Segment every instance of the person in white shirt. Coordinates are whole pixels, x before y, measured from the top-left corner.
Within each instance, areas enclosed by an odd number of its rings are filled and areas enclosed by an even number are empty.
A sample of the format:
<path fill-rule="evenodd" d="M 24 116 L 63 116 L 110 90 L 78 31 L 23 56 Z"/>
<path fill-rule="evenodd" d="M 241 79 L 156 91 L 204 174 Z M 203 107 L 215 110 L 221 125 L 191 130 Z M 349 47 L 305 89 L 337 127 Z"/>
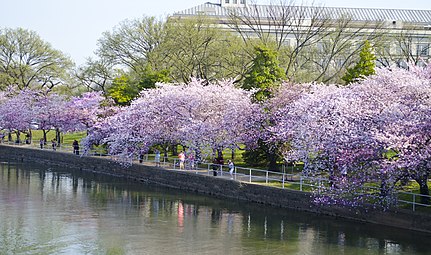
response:
<path fill-rule="evenodd" d="M 234 167 L 235 169 L 234 164 L 231 160 L 228 160 L 228 164 L 229 172 L 231 176 L 232 177 L 233 177 Z"/>

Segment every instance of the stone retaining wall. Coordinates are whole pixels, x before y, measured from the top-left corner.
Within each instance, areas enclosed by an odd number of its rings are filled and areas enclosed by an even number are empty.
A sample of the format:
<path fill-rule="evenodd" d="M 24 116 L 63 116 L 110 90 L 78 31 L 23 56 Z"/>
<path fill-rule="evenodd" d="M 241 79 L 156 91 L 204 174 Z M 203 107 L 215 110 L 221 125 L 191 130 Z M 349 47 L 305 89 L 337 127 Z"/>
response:
<path fill-rule="evenodd" d="M 16 161 L 29 163 L 34 162 L 70 168 L 129 179 L 134 181 L 189 191 L 224 198 L 234 199 L 273 206 L 317 213 L 350 219 L 358 221 L 378 224 L 431 233 L 431 215 L 402 209 L 395 211 L 384 212 L 372 210 L 366 210 L 348 209 L 340 207 L 317 207 L 311 203 L 309 193 L 291 190 L 282 189 L 247 183 L 242 183 L 231 180 L 196 174 L 191 172 L 168 170 L 160 168 L 136 164 L 129 167 L 124 167 L 106 158 L 98 157 L 80 157 L 70 153 L 54 152 L 50 150 L 41 150 L 23 147 L 0 145 L 0 161 Z"/>

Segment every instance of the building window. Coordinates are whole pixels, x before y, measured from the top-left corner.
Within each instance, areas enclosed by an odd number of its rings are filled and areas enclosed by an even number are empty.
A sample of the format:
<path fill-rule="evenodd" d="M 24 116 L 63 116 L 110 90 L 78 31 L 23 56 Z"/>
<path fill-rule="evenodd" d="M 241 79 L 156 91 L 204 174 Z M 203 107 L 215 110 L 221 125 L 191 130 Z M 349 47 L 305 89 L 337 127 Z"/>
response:
<path fill-rule="evenodd" d="M 237 4 L 237 0 L 233 0 L 233 4 Z"/>
<path fill-rule="evenodd" d="M 225 3 L 229 4 L 230 1 L 229 0 L 225 0 Z"/>
<path fill-rule="evenodd" d="M 429 54 L 429 44 L 418 44 L 417 47 L 417 56 L 428 56 Z"/>
<path fill-rule="evenodd" d="M 242 4 L 246 4 L 246 0 L 240 0 L 241 5 Z"/>

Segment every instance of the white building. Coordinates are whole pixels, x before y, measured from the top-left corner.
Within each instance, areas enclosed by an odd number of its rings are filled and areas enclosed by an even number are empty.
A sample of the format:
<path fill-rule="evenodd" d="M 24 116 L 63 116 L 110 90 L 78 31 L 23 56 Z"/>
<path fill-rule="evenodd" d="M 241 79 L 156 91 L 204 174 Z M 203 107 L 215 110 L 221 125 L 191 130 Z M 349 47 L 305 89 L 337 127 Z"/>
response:
<path fill-rule="evenodd" d="M 382 40 L 387 43 L 381 53 L 382 57 L 377 54 L 381 64 L 385 64 L 383 58 L 390 56 L 391 60 L 397 62 L 402 65 L 406 61 L 413 61 L 418 62 L 429 59 L 430 54 L 431 36 L 431 10 L 380 9 L 370 8 L 341 8 L 337 7 L 303 6 L 296 6 L 254 5 L 249 4 L 247 0 L 221 0 L 217 3 L 212 3 L 208 2 L 182 11 L 177 12 L 171 17 L 184 18 L 199 15 L 205 15 L 214 20 L 214 23 L 225 29 L 233 29 L 232 19 L 230 17 L 234 13 L 249 21 L 249 24 L 243 23 L 236 26 L 246 34 L 251 35 L 257 31 L 251 27 L 258 25 L 247 19 L 246 16 L 258 15 L 261 31 L 265 31 L 276 36 L 284 26 L 277 26 L 269 21 L 278 15 L 281 19 L 287 15 L 298 18 L 298 13 L 301 13 L 301 22 L 291 22 L 289 26 L 300 26 L 304 29 L 308 29 L 317 23 L 316 18 L 320 17 L 335 20 L 347 17 L 352 20 L 349 25 L 352 32 L 359 26 L 366 26 L 363 24 L 378 26 L 381 33 Z M 295 45 L 298 41 L 298 37 L 294 32 L 290 32 L 284 39 L 284 44 Z M 361 33 L 363 34 L 370 30 L 364 29 Z M 298 29 L 297 33 L 302 30 Z"/>

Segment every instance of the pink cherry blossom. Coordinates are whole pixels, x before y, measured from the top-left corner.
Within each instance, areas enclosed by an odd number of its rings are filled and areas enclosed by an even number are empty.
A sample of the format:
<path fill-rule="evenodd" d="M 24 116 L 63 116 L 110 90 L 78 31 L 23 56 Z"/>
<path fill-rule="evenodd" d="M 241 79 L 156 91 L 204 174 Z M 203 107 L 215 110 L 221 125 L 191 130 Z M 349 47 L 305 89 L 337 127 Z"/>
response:
<path fill-rule="evenodd" d="M 180 144 L 199 151 L 208 151 L 226 148 L 235 148 L 240 144 L 246 142 L 247 138 L 249 119 L 259 112 L 259 107 L 251 102 L 250 93 L 235 87 L 231 81 L 224 81 L 208 84 L 204 81 L 194 79 L 188 84 L 171 85 L 167 84 L 159 84 L 156 89 L 144 90 L 139 97 L 129 106 L 124 108 L 115 115 L 109 118 L 108 123 L 100 126 L 88 139 L 95 141 L 94 137 L 102 138 L 109 146 L 111 153 L 129 157 L 147 149 L 154 144 L 167 143 Z"/>

